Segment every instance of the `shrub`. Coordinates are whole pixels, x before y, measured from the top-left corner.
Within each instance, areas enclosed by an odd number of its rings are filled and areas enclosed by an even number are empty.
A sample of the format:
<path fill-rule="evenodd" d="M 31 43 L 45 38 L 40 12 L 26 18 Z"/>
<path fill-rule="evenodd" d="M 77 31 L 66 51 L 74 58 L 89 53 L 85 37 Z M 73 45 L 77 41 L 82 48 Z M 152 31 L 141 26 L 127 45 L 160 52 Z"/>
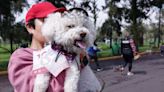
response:
<path fill-rule="evenodd" d="M 102 50 L 109 50 L 110 49 L 109 45 L 108 45 L 104 43 L 100 43 L 99 45 L 98 43 L 98 47 Z"/>
<path fill-rule="evenodd" d="M 110 49 L 106 50 L 104 50 L 97 53 L 99 58 L 108 57 L 113 55 L 112 52 L 112 50 Z"/>

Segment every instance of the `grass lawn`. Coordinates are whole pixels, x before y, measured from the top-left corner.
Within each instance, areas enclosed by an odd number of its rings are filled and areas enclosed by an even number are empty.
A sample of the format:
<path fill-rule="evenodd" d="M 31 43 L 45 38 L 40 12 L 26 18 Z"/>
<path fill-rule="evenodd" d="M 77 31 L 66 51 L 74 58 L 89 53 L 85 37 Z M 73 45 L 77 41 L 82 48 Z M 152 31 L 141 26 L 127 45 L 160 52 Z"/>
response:
<path fill-rule="evenodd" d="M 0 71 L 2 71 L 7 70 L 8 62 L 10 57 L 10 53 L 8 51 L 1 48 L 0 49 Z M 104 43 L 100 43 L 99 45 L 98 43 L 98 47 L 102 50 L 99 52 L 98 51 L 98 56 L 99 58 L 108 57 L 114 56 L 113 52 L 111 48 L 109 48 L 109 46 Z M 142 52 L 147 51 L 145 50 L 150 50 L 150 49 L 154 51 L 153 48 L 149 47 L 151 46 L 146 45 L 145 46 L 139 47 L 139 51 Z M 9 48 L 11 47 L 8 45 L 0 45 L 2 48 L 2 46 L 8 49 Z"/>
<path fill-rule="evenodd" d="M 103 57 L 107 57 L 112 55 L 112 51 L 108 45 L 104 43 L 100 43 L 99 42 L 98 47 L 100 50 L 101 51 L 97 53 L 99 58 Z"/>
<path fill-rule="evenodd" d="M 8 52 L 1 52 L 2 50 L 0 48 L 0 71 L 6 70 L 7 68 L 8 63 L 10 55 L 10 53 Z"/>
<path fill-rule="evenodd" d="M 3 48 L 6 48 L 7 49 L 11 47 L 8 45 L 1 45 L 1 47 L 4 47 L 2 48 L 0 48 L 0 71 L 3 71 L 7 69 L 8 63 L 10 56 L 11 55 L 9 51 L 4 49 Z"/>
<path fill-rule="evenodd" d="M 98 47 L 102 50 L 99 52 L 98 53 L 98 57 L 100 58 L 107 57 L 114 56 L 112 49 L 111 48 L 110 49 L 108 45 L 104 43 L 100 43 L 99 45 L 98 43 Z M 139 47 L 139 52 L 143 52 L 147 50 L 151 50 L 156 51 L 159 49 L 157 48 L 153 48 L 148 45 L 143 45 L 145 46 Z M 119 55 L 119 54 L 118 53 L 118 55 Z"/>

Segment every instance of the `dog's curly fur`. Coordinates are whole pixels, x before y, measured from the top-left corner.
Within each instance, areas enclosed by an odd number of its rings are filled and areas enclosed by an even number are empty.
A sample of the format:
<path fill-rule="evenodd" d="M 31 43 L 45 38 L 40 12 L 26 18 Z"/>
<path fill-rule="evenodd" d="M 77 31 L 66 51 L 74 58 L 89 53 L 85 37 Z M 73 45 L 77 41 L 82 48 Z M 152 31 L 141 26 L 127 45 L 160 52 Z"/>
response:
<path fill-rule="evenodd" d="M 75 40 L 83 40 L 88 46 L 92 44 L 95 38 L 96 32 L 95 32 L 92 24 L 90 23 L 89 18 L 82 15 L 78 14 L 71 12 L 73 13 L 64 12 L 66 13 L 57 13 L 49 15 L 47 19 L 45 20 L 45 24 L 44 24 L 42 32 L 44 36 L 45 36 L 48 41 L 55 41 L 55 43 L 59 44 L 65 47 L 63 48 L 69 52 L 76 52 L 82 49 L 77 48 L 74 44 Z M 79 35 L 83 33 L 87 33 L 86 34 L 85 38 L 82 39 Z"/>
<path fill-rule="evenodd" d="M 89 18 L 83 14 L 75 11 L 70 11 L 72 12 L 57 13 L 51 14 L 45 19 L 45 23 L 43 24 L 42 31 L 43 36 L 45 37 L 48 42 L 55 43 L 63 46 L 64 50 L 65 50 L 71 53 L 76 53 L 77 55 L 70 65 L 70 66 L 66 71 L 66 76 L 64 86 L 64 92 L 79 92 L 78 90 L 79 78 L 83 79 L 79 76 L 81 76 L 80 71 L 77 65 L 80 61 L 79 59 L 79 55 L 83 49 L 84 50 L 87 47 L 93 44 L 93 43 L 95 39 L 96 33 L 92 24 Z M 45 92 L 48 85 L 48 82 L 47 82 L 49 79 L 48 74 L 42 74 L 37 76 L 35 81 L 36 85 L 34 85 L 34 89 L 37 89 L 33 91 L 37 92 Z M 46 80 L 43 82 L 47 84 L 42 85 L 40 86 L 44 86 L 41 90 L 37 91 L 39 84 L 37 84 L 38 80 L 38 76 L 41 81 Z M 101 87 L 97 88 L 92 87 L 90 88 L 94 88 L 90 90 L 86 89 L 90 92 L 97 92 L 100 88 Z M 90 69 L 88 73 L 89 73 L 91 69 Z M 87 70 L 89 69 L 87 68 L 86 68 Z M 44 78 L 45 75 L 45 80 Z M 99 83 L 98 86 L 100 85 Z M 88 65 L 87 67 L 89 67 Z M 97 87 L 96 85 L 95 87 Z"/>

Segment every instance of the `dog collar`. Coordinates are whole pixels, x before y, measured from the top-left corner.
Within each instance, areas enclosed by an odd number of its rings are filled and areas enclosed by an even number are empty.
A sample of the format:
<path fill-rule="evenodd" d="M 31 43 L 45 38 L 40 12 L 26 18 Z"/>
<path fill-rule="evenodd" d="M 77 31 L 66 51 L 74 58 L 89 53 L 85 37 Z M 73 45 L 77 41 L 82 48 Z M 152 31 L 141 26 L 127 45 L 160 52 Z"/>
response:
<path fill-rule="evenodd" d="M 64 50 L 62 45 L 59 45 L 54 43 L 52 46 L 52 49 L 58 52 L 57 59 L 59 55 L 59 54 L 63 54 L 66 58 L 66 59 L 70 61 L 70 60 L 73 61 L 77 55 L 76 53 L 71 53 L 65 50 Z"/>

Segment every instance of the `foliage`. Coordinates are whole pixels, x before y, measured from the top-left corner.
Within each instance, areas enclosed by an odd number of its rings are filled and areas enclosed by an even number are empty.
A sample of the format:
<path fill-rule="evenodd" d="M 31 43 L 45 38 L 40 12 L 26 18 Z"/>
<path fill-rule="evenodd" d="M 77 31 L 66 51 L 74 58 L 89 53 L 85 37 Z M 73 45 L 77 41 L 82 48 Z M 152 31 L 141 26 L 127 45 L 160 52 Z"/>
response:
<path fill-rule="evenodd" d="M 109 11 L 108 10 L 109 19 L 104 23 L 104 25 L 107 21 L 110 27 L 110 25 L 112 26 L 111 27 L 112 31 L 117 31 L 121 28 L 119 27 L 123 27 L 125 26 L 121 24 L 123 20 L 127 23 L 129 23 L 131 25 L 130 28 L 132 30 L 130 30 L 133 35 L 135 40 L 137 44 L 141 45 L 143 44 L 142 42 L 144 41 L 139 41 L 143 39 L 143 32 L 139 31 L 138 29 L 138 25 L 141 23 L 142 19 L 147 19 L 149 17 L 148 14 L 150 10 L 153 6 L 157 6 L 159 9 L 164 2 L 162 1 L 164 0 L 105 0 L 106 2 L 106 6 L 104 6 L 104 9 L 108 9 Z M 125 2 L 127 3 L 120 3 L 121 1 Z M 115 24 L 113 25 L 111 25 L 111 24 Z M 107 30 L 105 31 L 110 31 L 108 30 Z M 120 5 L 117 4 L 119 3 Z M 104 28 L 103 26 L 102 28 Z M 112 28 L 113 27 L 115 28 Z"/>
<path fill-rule="evenodd" d="M 112 51 L 111 49 L 103 51 L 97 53 L 99 58 L 103 58 L 106 57 L 113 56 Z"/>
<path fill-rule="evenodd" d="M 17 12 L 16 7 L 20 6 L 16 4 L 18 2 L 22 0 L 6 0 L 4 1 L 0 1 L 0 11 L 1 9 L 0 15 L 1 19 L 0 17 L 0 36 L 2 36 L 2 37 L 5 41 L 9 40 L 11 51 L 12 54 L 13 50 L 13 46 L 12 48 L 13 43 L 14 33 L 13 28 L 14 30 L 14 22 L 15 20 L 14 13 L 16 10 Z M 18 11 L 21 10 L 20 8 Z M 20 5 L 22 5 L 21 3 Z"/>
<path fill-rule="evenodd" d="M 0 71 L 6 70 L 7 68 L 10 55 L 10 52 L 7 51 L 1 48 L 0 49 Z"/>
<path fill-rule="evenodd" d="M 98 46 L 99 49 L 100 47 L 100 50 L 109 50 L 110 48 L 107 44 L 103 43 L 99 43 Z"/>
<path fill-rule="evenodd" d="M 70 1 L 66 0 L 46 0 L 44 1 L 48 1 L 52 3 L 57 7 L 62 7 L 66 5 L 67 4 L 71 5 Z M 37 1 L 41 1 L 43 0 L 39 0 Z"/>
<path fill-rule="evenodd" d="M 14 37 L 13 38 L 14 43 L 18 43 L 17 44 L 24 42 L 30 42 L 31 37 L 28 32 L 27 32 L 25 27 L 20 23 L 18 23 L 14 25 L 13 34 Z M 20 36 L 17 36 L 18 35 Z"/>
<path fill-rule="evenodd" d="M 80 7 L 87 10 L 91 11 L 91 13 L 93 14 L 94 24 L 96 28 L 97 19 L 98 17 L 98 13 L 100 10 L 97 6 L 97 1 L 95 0 L 85 0 L 81 3 Z"/>

